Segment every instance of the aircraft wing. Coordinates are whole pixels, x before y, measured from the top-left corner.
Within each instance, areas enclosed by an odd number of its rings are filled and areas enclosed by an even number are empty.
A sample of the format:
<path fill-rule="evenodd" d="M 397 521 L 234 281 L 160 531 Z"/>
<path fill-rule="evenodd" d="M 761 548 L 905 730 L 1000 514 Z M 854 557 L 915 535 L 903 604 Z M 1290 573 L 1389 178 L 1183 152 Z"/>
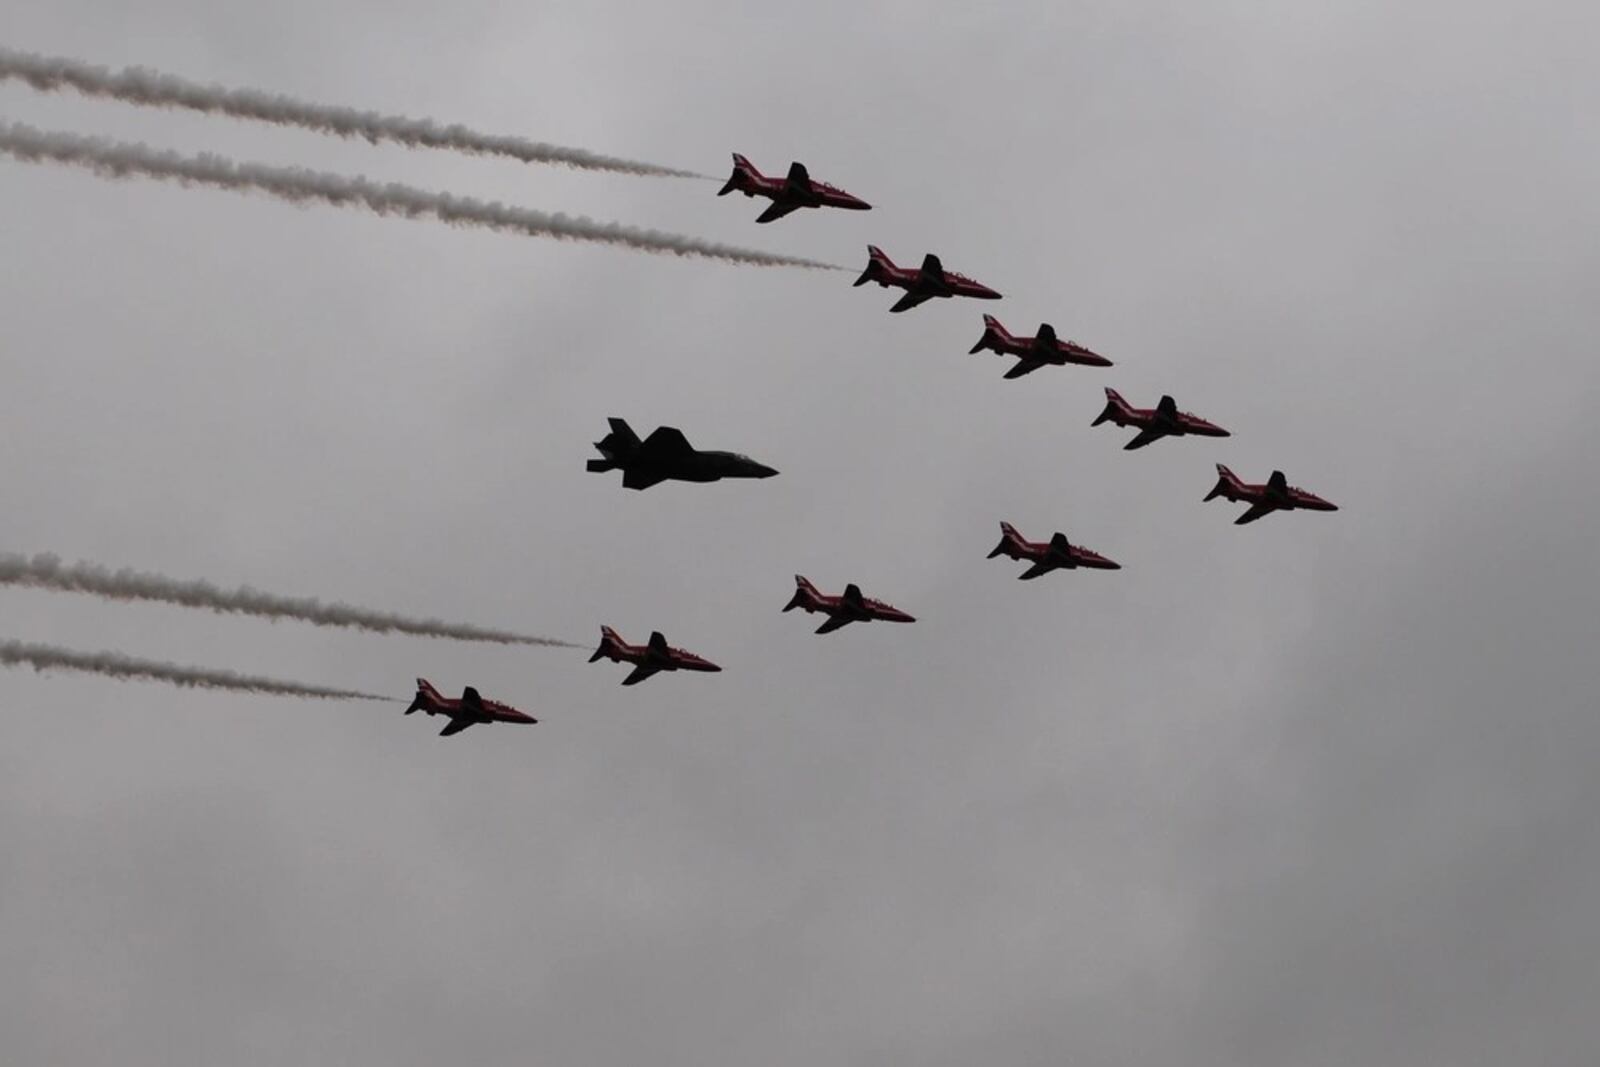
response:
<path fill-rule="evenodd" d="M 1024 580 L 1036 578 L 1056 568 L 1059 565 L 1052 561 L 1041 561 L 1033 564 L 1028 570 L 1019 575 L 1019 579 Z"/>
<path fill-rule="evenodd" d="M 1004 376 L 1005 379 L 1011 379 L 1018 378 L 1034 371 L 1045 365 L 1044 361 L 1022 357 Z"/>
<path fill-rule="evenodd" d="M 761 223 L 767 223 L 781 218 L 797 210 L 801 205 L 795 202 L 778 199 L 757 217 L 756 222 Z"/>
<path fill-rule="evenodd" d="M 896 304 L 891 307 L 891 312 L 902 312 L 913 308 L 931 299 L 931 294 L 909 291 Z"/>
<path fill-rule="evenodd" d="M 1153 427 L 1149 427 L 1144 429 L 1125 445 L 1125 450 L 1132 450 L 1144 447 L 1166 435 L 1163 431 Z"/>
<path fill-rule="evenodd" d="M 1235 521 L 1236 525 L 1246 524 L 1257 520 L 1277 509 L 1273 504 L 1261 502 L 1253 505 Z"/>
<path fill-rule="evenodd" d="M 653 457 L 670 457 L 693 454 L 694 450 L 683 433 L 676 428 L 663 426 L 658 428 L 642 443 L 641 450 L 647 455 Z"/>
<path fill-rule="evenodd" d="M 444 727 L 439 736 L 446 737 L 456 734 L 474 724 L 474 720 L 467 718 L 454 718 Z"/>
<path fill-rule="evenodd" d="M 662 475 L 653 470 L 645 470 L 638 467 L 631 467 L 624 472 L 623 484 L 625 488 L 640 490 L 646 489 L 664 480 Z"/>
<path fill-rule="evenodd" d="M 658 672 L 661 668 L 652 664 L 639 664 L 621 683 L 626 686 L 635 685 Z"/>
<path fill-rule="evenodd" d="M 832 616 L 817 629 L 814 633 L 821 634 L 832 632 L 846 625 L 852 621 L 848 616 L 842 615 Z"/>

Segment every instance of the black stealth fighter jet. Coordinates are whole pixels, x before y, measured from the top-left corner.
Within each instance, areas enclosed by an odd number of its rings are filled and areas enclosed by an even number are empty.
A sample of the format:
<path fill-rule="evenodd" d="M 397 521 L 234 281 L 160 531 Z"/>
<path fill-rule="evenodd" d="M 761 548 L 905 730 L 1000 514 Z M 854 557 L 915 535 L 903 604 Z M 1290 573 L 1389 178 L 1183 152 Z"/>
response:
<path fill-rule="evenodd" d="M 618 469 L 624 470 L 623 487 L 641 491 L 664 480 L 711 482 L 726 478 L 767 478 L 779 472 L 744 455 L 723 451 L 700 451 L 693 448 L 680 430 L 662 425 L 642 442 L 623 418 L 609 418 L 611 432 L 595 445 L 604 459 L 587 461 L 588 472 L 603 472 Z"/>

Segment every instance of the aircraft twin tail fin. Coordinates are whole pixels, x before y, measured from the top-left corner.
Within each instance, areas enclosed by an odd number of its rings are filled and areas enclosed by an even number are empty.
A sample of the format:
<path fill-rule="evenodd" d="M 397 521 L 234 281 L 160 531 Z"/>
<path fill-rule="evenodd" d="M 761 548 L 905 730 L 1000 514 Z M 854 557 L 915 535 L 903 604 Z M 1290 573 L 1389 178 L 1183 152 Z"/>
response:
<path fill-rule="evenodd" d="M 599 450 L 604 458 L 598 460 L 592 459 L 587 462 L 586 469 L 590 472 L 604 472 L 615 469 L 620 465 L 619 461 L 633 454 L 640 447 L 641 440 L 624 419 L 613 417 L 607 420 L 611 431 L 601 440 L 594 443 L 594 447 Z"/>

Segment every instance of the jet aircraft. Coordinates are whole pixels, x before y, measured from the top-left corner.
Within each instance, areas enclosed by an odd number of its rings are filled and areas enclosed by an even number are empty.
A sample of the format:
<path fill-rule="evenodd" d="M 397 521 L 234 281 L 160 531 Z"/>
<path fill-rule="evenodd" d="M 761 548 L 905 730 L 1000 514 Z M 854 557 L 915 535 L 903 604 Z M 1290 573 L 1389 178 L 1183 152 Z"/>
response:
<path fill-rule="evenodd" d="M 1204 499 L 1209 501 L 1219 496 L 1234 502 L 1248 502 L 1251 506 L 1234 521 L 1239 525 L 1253 522 L 1277 510 L 1301 510 L 1336 511 L 1337 506 L 1317 495 L 1296 487 L 1289 486 L 1282 471 L 1274 470 L 1265 484 L 1244 483 L 1224 465 L 1217 464 L 1219 479 L 1216 485 Z"/>
<path fill-rule="evenodd" d="M 963 275 L 944 269 L 938 256 L 927 254 L 920 269 L 898 267 L 877 246 L 868 246 L 869 264 L 853 285 L 859 286 L 873 280 L 883 287 L 892 286 L 906 290 L 906 294 L 889 310 L 901 313 L 930 299 L 962 296 L 983 299 L 1001 299 L 1000 293 Z"/>
<path fill-rule="evenodd" d="M 830 617 L 814 632 L 821 634 L 832 632 L 852 622 L 873 620 L 910 623 L 915 621 L 914 617 L 879 600 L 864 597 L 858 586 L 852 583 L 847 585 L 842 595 L 823 594 L 805 577 L 796 574 L 797 591 L 782 611 L 787 612 L 798 607 L 809 613 L 822 612 Z"/>
<path fill-rule="evenodd" d="M 792 162 L 785 178 L 769 177 L 762 174 L 742 155 L 735 153 L 733 173 L 717 195 L 721 196 L 736 191 L 743 192 L 747 197 L 760 196 L 770 199 L 774 202 L 755 220 L 759 223 L 769 223 L 801 208 L 835 207 L 850 210 L 869 210 L 871 205 L 835 186 L 811 178 L 805 166 L 798 162 Z"/>
<path fill-rule="evenodd" d="M 663 426 L 658 428 L 643 442 L 622 418 L 609 418 L 611 432 L 595 445 L 604 459 L 587 461 L 588 472 L 603 472 L 618 469 L 624 470 L 623 487 L 644 490 L 664 480 L 711 482 L 726 478 L 768 478 L 779 472 L 742 455 L 724 451 L 700 451 L 693 448 L 679 429 Z"/>
<path fill-rule="evenodd" d="M 1115 390 L 1107 387 L 1105 391 L 1108 402 L 1104 410 L 1091 424 L 1096 426 L 1108 421 L 1124 427 L 1131 425 L 1139 428 L 1140 432 L 1125 445 L 1125 451 L 1141 448 L 1163 437 L 1192 435 L 1214 437 L 1232 436 L 1228 431 L 1200 417 L 1178 410 L 1171 395 L 1163 395 L 1155 409 L 1132 408 Z"/>
<path fill-rule="evenodd" d="M 430 715 L 446 715 L 450 720 L 438 736 L 448 737 L 476 724 L 498 722 L 532 724 L 538 722 L 535 718 L 505 704 L 482 698 L 474 687 L 466 686 L 460 698 L 446 698 L 426 679 L 418 678 L 415 698 L 404 714 L 409 715 L 420 710 Z"/>
<path fill-rule="evenodd" d="M 1112 365 L 1112 361 L 1075 342 L 1060 340 L 1051 324 L 1041 323 L 1035 337 L 1018 337 L 1011 334 L 994 316 L 984 314 L 985 332 L 969 353 L 974 354 L 988 348 L 999 355 L 1013 355 L 1019 357 L 1018 362 L 1003 375 L 1007 379 L 1015 379 L 1047 365 L 1062 365 L 1073 364 L 1104 367 Z"/>
<path fill-rule="evenodd" d="M 1081 546 L 1071 544 L 1062 533 L 1056 532 L 1048 542 L 1031 542 L 1022 537 L 1014 527 L 1003 520 L 1000 524 L 1003 536 L 1000 542 L 988 555 L 990 559 L 1003 555 L 1015 560 L 1029 560 L 1033 566 L 1019 575 L 1019 579 L 1026 580 L 1036 578 L 1055 569 L 1074 569 L 1081 568 L 1113 570 L 1121 569 L 1120 565 L 1106 557 Z"/>
<path fill-rule="evenodd" d="M 652 632 L 646 645 L 629 645 L 609 626 L 601 626 L 602 640 L 588 662 L 593 663 L 603 658 L 618 662 L 628 662 L 635 665 L 634 670 L 623 680 L 622 685 L 634 685 L 658 672 L 684 670 L 703 672 L 720 672 L 722 668 L 701 657 L 678 648 L 669 646 L 661 632 Z"/>

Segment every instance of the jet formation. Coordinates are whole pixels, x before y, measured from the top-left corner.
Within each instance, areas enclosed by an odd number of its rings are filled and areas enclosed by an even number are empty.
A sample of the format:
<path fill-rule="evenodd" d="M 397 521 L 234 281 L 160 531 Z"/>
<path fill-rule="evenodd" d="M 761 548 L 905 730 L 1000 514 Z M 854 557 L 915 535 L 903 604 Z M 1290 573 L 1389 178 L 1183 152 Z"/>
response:
<path fill-rule="evenodd" d="M 738 452 L 696 450 L 678 428 L 663 425 L 641 440 L 624 419 L 609 418 L 610 433 L 594 445 L 602 458 L 587 461 L 588 472 L 623 471 L 622 487 L 641 491 L 664 481 L 702 482 L 773 477 L 777 470 Z M 755 221 L 766 224 L 801 209 L 832 208 L 867 211 L 871 205 L 838 187 L 812 178 L 804 165 L 794 161 L 783 178 L 763 175 L 745 156 L 733 154 L 734 168 L 718 196 L 735 192 L 772 201 Z M 872 283 L 905 291 L 890 310 L 898 314 L 931 300 L 948 298 L 1001 299 L 1001 293 L 967 276 L 945 269 L 937 255 L 927 254 L 919 268 L 898 267 L 878 246 L 868 245 L 868 264 L 853 285 Z M 1016 380 L 1047 366 L 1111 367 L 1112 360 L 1082 344 L 1061 338 L 1050 323 L 1042 321 L 1032 336 L 1013 335 L 996 316 L 983 315 L 984 332 L 969 353 L 987 351 L 1017 360 L 1002 377 Z M 1154 408 L 1134 408 L 1113 388 L 1105 388 L 1106 404 L 1091 426 L 1108 422 L 1139 431 L 1123 448 L 1137 451 L 1166 436 L 1230 437 L 1229 431 L 1206 419 L 1179 410 L 1173 396 L 1163 395 Z M 1008 522 L 1001 522 L 1001 541 L 987 554 L 1029 564 L 1017 577 L 1029 581 L 1058 570 L 1121 570 L 1121 564 L 1054 531 L 1047 541 L 1030 541 Z M 645 645 L 630 645 L 610 626 L 601 626 L 601 641 L 589 659 L 591 663 L 604 659 L 633 665 L 621 684 L 631 687 L 660 672 L 719 672 L 722 668 L 701 656 L 670 645 L 660 631 L 653 631 Z M 823 593 L 803 575 L 796 575 L 794 593 L 781 612 L 798 610 L 826 616 L 815 632 L 824 635 L 856 622 L 882 621 L 912 623 L 915 617 L 883 601 L 865 596 L 859 585 L 850 582 L 839 595 Z M 1221 498 L 1250 505 L 1234 522 L 1243 526 L 1277 510 L 1339 510 L 1325 498 L 1288 484 L 1282 472 L 1274 469 L 1265 484 L 1244 483 L 1223 464 L 1217 464 L 1218 481 L 1204 500 Z M 445 698 L 424 679 L 418 679 L 417 696 L 405 714 L 421 710 L 451 719 L 440 736 L 449 736 L 477 723 L 537 721 L 514 708 L 482 698 L 469 686 L 459 699 Z"/>

